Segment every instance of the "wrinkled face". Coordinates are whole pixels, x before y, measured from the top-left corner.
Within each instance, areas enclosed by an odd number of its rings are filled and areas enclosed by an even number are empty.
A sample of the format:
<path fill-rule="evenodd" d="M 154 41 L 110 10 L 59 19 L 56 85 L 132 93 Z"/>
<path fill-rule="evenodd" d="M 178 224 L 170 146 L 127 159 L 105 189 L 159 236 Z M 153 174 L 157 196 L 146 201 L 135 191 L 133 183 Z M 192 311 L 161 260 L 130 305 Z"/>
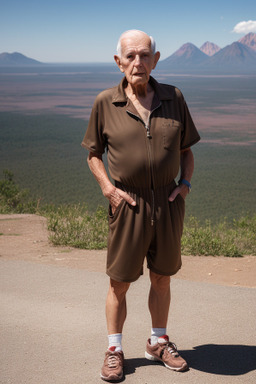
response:
<path fill-rule="evenodd" d="M 149 37 L 145 34 L 135 34 L 126 36 L 122 39 L 121 44 L 122 53 L 121 57 L 115 55 L 115 59 L 122 73 L 124 73 L 129 84 L 136 87 L 137 86 L 145 85 L 148 83 L 150 74 L 153 68 L 154 69 L 159 58 L 158 52 L 154 55 L 151 49 L 151 41 Z"/>

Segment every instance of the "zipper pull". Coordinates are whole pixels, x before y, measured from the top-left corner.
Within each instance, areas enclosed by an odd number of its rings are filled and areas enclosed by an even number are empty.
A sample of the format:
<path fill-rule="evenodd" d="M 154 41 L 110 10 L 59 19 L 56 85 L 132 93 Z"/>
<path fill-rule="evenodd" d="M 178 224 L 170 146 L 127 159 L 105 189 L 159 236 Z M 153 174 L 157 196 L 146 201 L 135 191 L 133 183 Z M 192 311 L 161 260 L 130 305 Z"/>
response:
<path fill-rule="evenodd" d="M 145 126 L 147 133 L 147 138 L 152 138 L 152 136 L 150 134 L 150 129 L 148 125 L 145 125 Z"/>

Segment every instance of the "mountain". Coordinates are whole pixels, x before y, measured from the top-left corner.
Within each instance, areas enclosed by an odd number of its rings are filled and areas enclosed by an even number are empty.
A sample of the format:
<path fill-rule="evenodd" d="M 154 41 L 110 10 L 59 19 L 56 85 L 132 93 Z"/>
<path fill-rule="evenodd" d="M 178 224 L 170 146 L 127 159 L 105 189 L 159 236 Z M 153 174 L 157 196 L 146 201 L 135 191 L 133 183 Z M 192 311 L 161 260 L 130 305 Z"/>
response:
<path fill-rule="evenodd" d="M 25 56 L 20 53 L 15 52 L 13 53 L 1 53 L 0 56 L 0 66 L 32 66 L 42 64 L 42 63 L 36 60 L 29 58 Z"/>
<path fill-rule="evenodd" d="M 214 69 L 220 71 L 233 73 L 235 72 L 244 73 L 248 71 L 252 70 L 256 71 L 256 52 L 252 49 L 245 45 L 239 42 L 235 42 L 229 45 L 222 49 L 209 59 L 206 65 L 208 69 Z"/>
<path fill-rule="evenodd" d="M 256 33 L 249 33 L 241 39 L 221 49 L 216 44 L 208 42 L 204 43 L 200 49 L 190 43 L 185 44 L 170 56 L 159 62 L 157 68 L 160 72 L 165 71 L 171 73 L 177 73 L 228 74 L 256 74 Z"/>
<path fill-rule="evenodd" d="M 256 51 L 256 34 L 254 33 L 250 33 L 248 34 L 239 40 L 237 41 L 247 46 L 255 51 Z"/>
<path fill-rule="evenodd" d="M 186 69 L 192 70 L 196 68 L 207 60 L 209 57 L 194 45 L 190 43 L 186 43 L 178 50 L 173 54 L 165 59 L 159 62 L 158 69 L 171 70 L 175 70 L 182 71 Z"/>
<path fill-rule="evenodd" d="M 215 44 L 207 41 L 207 42 L 204 43 L 200 48 L 201 51 L 205 53 L 205 54 L 209 56 L 213 56 L 216 53 L 221 50 L 221 48 Z"/>
<path fill-rule="evenodd" d="M 215 44 L 207 41 L 202 45 L 200 49 L 190 42 L 183 45 L 175 52 L 164 60 L 158 61 L 157 70 L 166 72 L 167 73 L 182 73 L 229 74 L 227 73 L 236 74 L 256 74 L 256 33 L 248 33 L 247 35 L 232 44 L 227 46 L 222 49 Z M 0 67 L 22 67 L 30 66 L 47 65 L 31 58 L 29 58 L 20 53 L 14 52 L 16 53 L 4 53 L 0 54 Z"/>

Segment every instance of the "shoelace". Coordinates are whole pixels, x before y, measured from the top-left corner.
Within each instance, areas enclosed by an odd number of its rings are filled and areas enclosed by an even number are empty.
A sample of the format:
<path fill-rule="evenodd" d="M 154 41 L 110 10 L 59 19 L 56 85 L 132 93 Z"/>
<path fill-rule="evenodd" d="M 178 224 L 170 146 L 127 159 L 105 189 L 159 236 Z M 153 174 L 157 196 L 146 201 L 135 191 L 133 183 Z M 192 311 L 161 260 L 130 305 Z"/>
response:
<path fill-rule="evenodd" d="M 109 354 L 108 361 L 108 367 L 111 368 L 116 368 L 119 362 L 119 357 L 117 355 L 113 354 L 111 354 L 110 356 Z"/>
<path fill-rule="evenodd" d="M 179 355 L 177 349 L 177 347 L 175 343 L 168 342 L 163 348 L 163 353 L 165 349 L 166 350 L 168 351 L 168 352 L 176 357 L 180 356 Z"/>

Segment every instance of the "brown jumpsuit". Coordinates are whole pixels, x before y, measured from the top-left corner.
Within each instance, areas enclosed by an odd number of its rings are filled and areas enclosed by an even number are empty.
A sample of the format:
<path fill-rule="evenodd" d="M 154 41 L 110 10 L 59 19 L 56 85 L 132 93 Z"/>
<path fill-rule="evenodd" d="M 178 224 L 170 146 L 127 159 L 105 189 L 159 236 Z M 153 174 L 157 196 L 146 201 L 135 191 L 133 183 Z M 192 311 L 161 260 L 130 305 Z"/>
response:
<path fill-rule="evenodd" d="M 155 92 L 148 126 L 143 122 L 132 102 L 128 99 L 124 90 L 126 83 L 125 77 L 118 86 L 101 92 L 95 100 L 87 130 L 81 145 L 96 154 L 102 155 L 107 147 L 108 166 L 110 174 L 117 187 L 125 191 L 133 197 L 137 204 L 134 208 L 122 200 L 113 216 L 110 208 L 107 266 L 107 274 L 116 281 L 133 282 L 141 275 L 145 257 L 147 257 L 148 266 L 153 272 L 164 275 L 173 275 L 181 268 L 181 240 L 185 208 L 185 202 L 179 194 L 173 202 L 169 202 L 168 198 L 171 192 L 176 186 L 175 179 L 178 175 L 180 164 L 180 151 L 189 147 L 199 141 L 200 137 L 196 129 L 183 96 L 178 89 L 170 85 L 160 84 L 150 76 L 150 84 Z"/>

